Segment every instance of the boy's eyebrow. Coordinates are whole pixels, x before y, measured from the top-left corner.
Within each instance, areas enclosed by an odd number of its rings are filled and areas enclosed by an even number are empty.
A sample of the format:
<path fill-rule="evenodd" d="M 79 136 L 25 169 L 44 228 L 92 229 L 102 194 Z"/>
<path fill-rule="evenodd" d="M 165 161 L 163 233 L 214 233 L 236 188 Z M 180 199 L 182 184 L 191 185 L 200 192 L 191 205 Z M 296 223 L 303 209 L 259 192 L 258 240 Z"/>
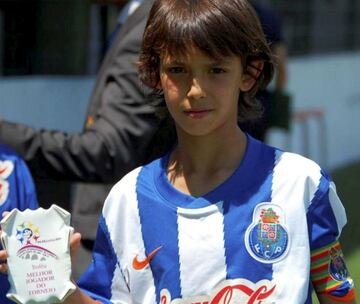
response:
<path fill-rule="evenodd" d="M 228 66 L 232 63 L 228 60 L 224 59 L 215 59 L 212 61 L 210 61 L 205 65 L 210 68 L 215 67 Z"/>
<path fill-rule="evenodd" d="M 230 60 L 228 60 L 225 58 L 221 59 L 214 59 L 207 64 L 209 66 L 215 66 L 227 64 L 230 64 Z M 186 62 L 176 59 L 172 60 L 170 59 L 169 61 L 165 61 L 164 64 L 167 65 L 185 65 L 186 63 Z"/>
<path fill-rule="evenodd" d="M 212 61 L 210 65 L 220 65 L 229 64 L 230 62 L 230 60 L 228 60 L 225 58 L 221 59 L 214 59 L 213 63 Z"/>
<path fill-rule="evenodd" d="M 181 61 L 177 60 L 170 60 L 172 59 L 169 60 L 164 62 L 165 65 L 184 65 L 185 63 Z"/>

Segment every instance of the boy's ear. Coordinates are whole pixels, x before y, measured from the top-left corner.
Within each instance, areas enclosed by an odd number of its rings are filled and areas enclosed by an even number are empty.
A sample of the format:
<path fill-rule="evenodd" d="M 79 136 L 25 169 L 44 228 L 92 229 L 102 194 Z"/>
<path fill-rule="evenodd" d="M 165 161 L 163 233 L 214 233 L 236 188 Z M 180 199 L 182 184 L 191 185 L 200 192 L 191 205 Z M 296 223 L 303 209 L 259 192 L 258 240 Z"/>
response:
<path fill-rule="evenodd" d="M 249 91 L 253 87 L 261 73 L 264 67 L 264 61 L 259 59 L 255 60 L 253 60 L 249 63 L 244 71 L 242 78 L 242 81 L 240 85 L 240 90 L 244 92 Z"/>

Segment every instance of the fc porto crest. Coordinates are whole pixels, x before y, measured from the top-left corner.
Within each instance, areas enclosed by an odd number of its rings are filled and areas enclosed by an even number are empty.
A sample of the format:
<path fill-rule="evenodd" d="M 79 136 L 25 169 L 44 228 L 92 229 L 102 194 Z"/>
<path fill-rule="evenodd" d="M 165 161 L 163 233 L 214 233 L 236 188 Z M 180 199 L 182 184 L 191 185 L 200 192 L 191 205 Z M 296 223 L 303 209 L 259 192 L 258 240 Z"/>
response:
<path fill-rule="evenodd" d="M 337 281 L 344 281 L 348 278 L 349 274 L 349 272 L 344 261 L 341 250 L 338 250 L 333 247 L 329 250 L 330 255 L 329 272 L 332 278 Z"/>
<path fill-rule="evenodd" d="M 248 252 L 253 258 L 263 263 L 274 263 L 279 261 L 285 257 L 289 248 L 289 235 L 286 227 L 285 214 L 280 206 L 269 202 L 264 202 L 255 207 L 253 215 L 253 221 L 246 231 L 245 236 L 245 244 Z"/>

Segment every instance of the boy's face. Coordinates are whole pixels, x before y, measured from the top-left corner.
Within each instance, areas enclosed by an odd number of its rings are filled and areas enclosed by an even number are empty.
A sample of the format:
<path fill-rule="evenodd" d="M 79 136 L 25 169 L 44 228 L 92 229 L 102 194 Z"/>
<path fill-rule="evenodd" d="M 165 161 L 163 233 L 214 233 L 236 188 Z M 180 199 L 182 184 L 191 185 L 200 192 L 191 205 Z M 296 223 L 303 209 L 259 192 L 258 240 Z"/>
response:
<path fill-rule="evenodd" d="M 237 128 L 238 102 L 240 92 L 250 90 L 255 80 L 248 75 L 243 73 L 243 70 L 240 57 L 234 55 L 223 57 L 218 60 L 208 56 L 196 48 L 192 48 L 185 57 L 176 57 L 164 56 L 161 58 L 160 71 L 160 82 L 164 95 L 168 109 L 175 122 L 178 132 L 184 132 L 191 135 L 198 136 L 203 136 L 219 131 L 231 132 Z"/>

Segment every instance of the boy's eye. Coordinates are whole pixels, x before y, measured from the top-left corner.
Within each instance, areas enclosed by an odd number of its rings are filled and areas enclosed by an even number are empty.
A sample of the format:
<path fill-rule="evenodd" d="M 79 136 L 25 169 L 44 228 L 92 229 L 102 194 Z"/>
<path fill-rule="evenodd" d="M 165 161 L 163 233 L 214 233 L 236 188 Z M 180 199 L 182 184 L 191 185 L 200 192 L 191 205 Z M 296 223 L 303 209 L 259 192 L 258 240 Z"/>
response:
<path fill-rule="evenodd" d="M 219 74 L 227 72 L 222 68 L 216 67 L 214 68 L 213 68 L 209 71 L 213 74 Z"/>
<path fill-rule="evenodd" d="M 168 72 L 173 74 L 184 73 L 185 71 L 186 70 L 182 67 L 169 67 L 167 70 Z"/>

